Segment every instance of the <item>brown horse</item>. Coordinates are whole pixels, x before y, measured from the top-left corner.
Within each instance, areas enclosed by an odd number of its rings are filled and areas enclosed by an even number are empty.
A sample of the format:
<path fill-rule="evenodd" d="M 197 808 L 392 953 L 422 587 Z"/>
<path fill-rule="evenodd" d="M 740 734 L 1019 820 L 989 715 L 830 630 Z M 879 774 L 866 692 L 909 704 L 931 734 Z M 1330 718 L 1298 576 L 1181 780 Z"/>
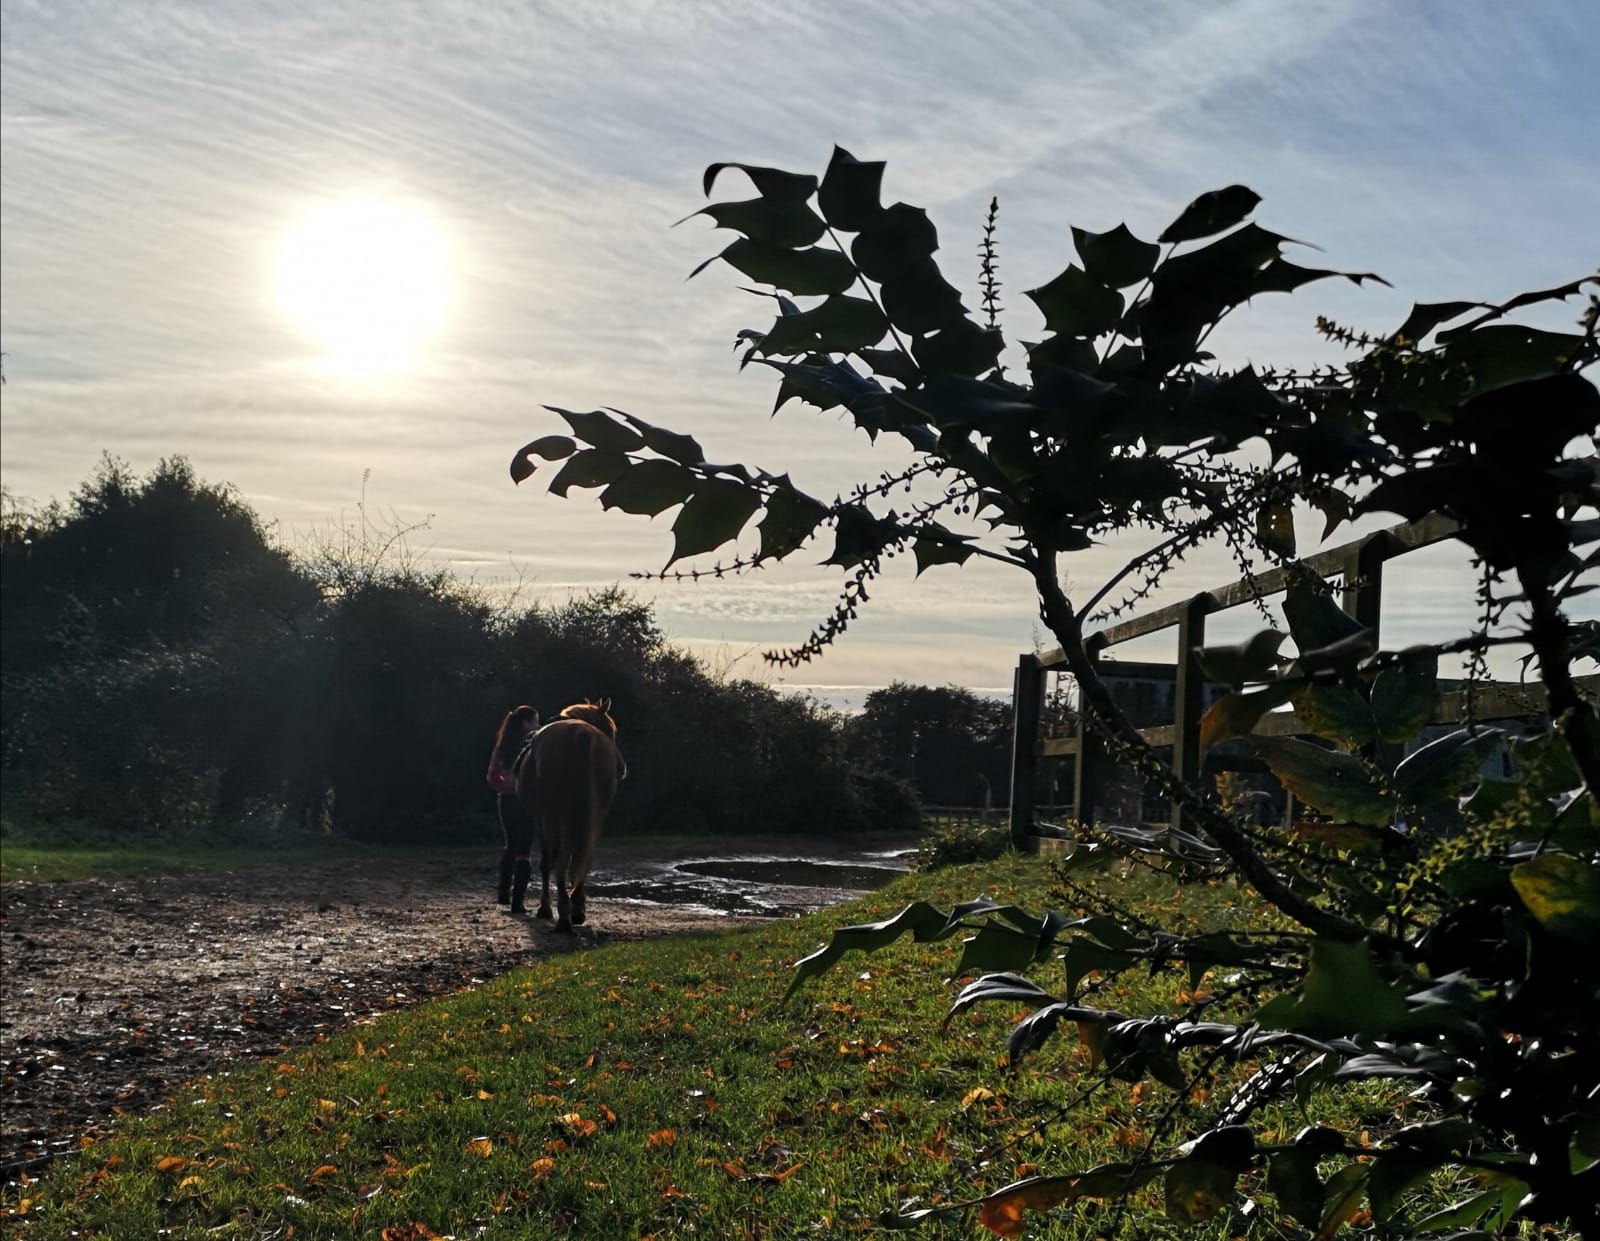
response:
<path fill-rule="evenodd" d="M 550 888 L 553 873 L 557 884 L 556 932 L 571 933 L 573 926 L 586 921 L 585 883 L 609 806 L 626 769 L 615 742 L 616 726 L 609 713 L 610 698 L 570 705 L 534 736 L 531 753 L 518 772 L 518 795 L 538 826 L 543 896 L 536 917 L 551 918 Z"/>

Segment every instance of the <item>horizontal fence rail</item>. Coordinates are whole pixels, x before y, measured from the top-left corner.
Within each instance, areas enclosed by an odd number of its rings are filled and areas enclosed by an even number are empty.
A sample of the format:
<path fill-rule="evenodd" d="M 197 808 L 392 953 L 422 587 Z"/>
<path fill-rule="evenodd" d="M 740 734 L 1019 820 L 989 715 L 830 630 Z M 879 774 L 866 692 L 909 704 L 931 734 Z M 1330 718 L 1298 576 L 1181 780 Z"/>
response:
<path fill-rule="evenodd" d="M 1199 720 L 1209 699 L 1223 688 L 1207 681 L 1193 652 L 1204 644 L 1207 616 L 1284 592 L 1302 565 L 1325 578 L 1340 578 L 1342 608 L 1378 636 L 1384 565 L 1393 558 L 1452 539 L 1461 526 L 1449 516 L 1436 514 L 1379 531 L 1280 568 L 1238 580 L 1097 631 L 1085 641 L 1090 658 L 1108 681 L 1124 678 L 1146 684 L 1172 685 L 1170 722 L 1139 728 L 1140 735 L 1153 746 L 1171 749 L 1174 774 L 1181 780 L 1194 780 L 1201 774 L 1203 757 L 1199 749 Z M 1010 831 L 1018 848 L 1037 847 L 1035 789 L 1041 759 L 1073 758 L 1072 818 L 1081 823 L 1091 822 L 1113 767 L 1102 738 L 1089 727 L 1080 708 L 1073 736 L 1040 739 L 1039 730 L 1050 675 L 1066 667 L 1065 654 L 1057 648 L 1019 656 L 1014 678 Z M 1472 687 L 1471 714 L 1481 720 L 1536 718 L 1547 711 L 1543 687 L 1490 681 Z M 1099 661 L 1108 648 L 1175 628 L 1176 648 L 1174 663 Z M 1310 730 L 1290 711 L 1276 711 L 1263 716 L 1252 732 L 1256 735 L 1306 735 Z M 1459 722 L 1468 713 L 1467 690 L 1443 691 L 1431 721 L 1438 724 Z M 1580 689 L 1589 697 L 1600 696 L 1600 676 L 1577 677 Z M 1169 818 L 1177 827 L 1180 812 L 1174 807 Z"/>

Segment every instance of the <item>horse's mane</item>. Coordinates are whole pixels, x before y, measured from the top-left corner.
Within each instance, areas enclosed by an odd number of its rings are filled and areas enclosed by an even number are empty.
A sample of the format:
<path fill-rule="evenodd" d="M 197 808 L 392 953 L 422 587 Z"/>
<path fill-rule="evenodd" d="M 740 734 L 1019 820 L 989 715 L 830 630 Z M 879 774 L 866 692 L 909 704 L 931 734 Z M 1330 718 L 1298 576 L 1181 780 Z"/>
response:
<path fill-rule="evenodd" d="M 567 706 L 559 712 L 559 718 L 578 720 L 589 724 L 599 729 L 609 737 L 616 738 L 616 724 L 608 712 L 610 702 L 608 698 L 597 701 L 587 701 Z"/>

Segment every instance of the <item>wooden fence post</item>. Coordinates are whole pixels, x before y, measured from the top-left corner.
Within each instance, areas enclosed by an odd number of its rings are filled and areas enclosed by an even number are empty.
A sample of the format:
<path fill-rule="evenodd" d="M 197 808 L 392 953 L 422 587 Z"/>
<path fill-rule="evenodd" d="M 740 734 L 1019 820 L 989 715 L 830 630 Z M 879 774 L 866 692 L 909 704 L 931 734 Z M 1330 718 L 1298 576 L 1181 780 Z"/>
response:
<path fill-rule="evenodd" d="M 1384 563 L 1393 555 L 1393 540 L 1388 532 L 1377 532 L 1359 541 L 1345 557 L 1343 575 L 1342 608 L 1364 626 L 1371 629 L 1376 640 L 1381 618 L 1381 599 Z"/>
<path fill-rule="evenodd" d="M 1189 599 L 1183 607 L 1177 626 L 1178 648 L 1174 682 L 1174 731 L 1172 753 L 1172 770 L 1179 781 L 1192 782 L 1201 774 L 1203 758 L 1199 745 L 1199 722 L 1204 709 L 1206 679 L 1194 652 L 1205 643 L 1206 616 L 1213 610 L 1216 601 L 1210 593 L 1202 592 Z M 1174 827 L 1182 826 L 1183 812 L 1175 803 L 1171 808 L 1171 822 Z"/>
<path fill-rule="evenodd" d="M 1019 654 L 1014 680 L 1013 744 L 1009 820 L 1011 840 L 1015 848 L 1026 849 L 1033 834 L 1039 729 L 1047 674 L 1035 653 Z"/>
<path fill-rule="evenodd" d="M 1074 771 L 1074 816 L 1079 823 L 1092 825 L 1095 809 L 1100 799 L 1107 761 L 1105 741 L 1099 730 L 1089 725 L 1090 712 L 1085 706 L 1080 685 L 1077 706 L 1077 748 Z M 1091 639 L 1086 652 L 1092 664 L 1098 666 L 1101 646 Z"/>

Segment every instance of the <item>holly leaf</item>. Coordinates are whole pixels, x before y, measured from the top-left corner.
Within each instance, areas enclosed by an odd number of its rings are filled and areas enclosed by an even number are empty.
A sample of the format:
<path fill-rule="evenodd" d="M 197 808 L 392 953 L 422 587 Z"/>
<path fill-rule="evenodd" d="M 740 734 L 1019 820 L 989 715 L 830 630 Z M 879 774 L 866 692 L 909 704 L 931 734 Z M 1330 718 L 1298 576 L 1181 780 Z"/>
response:
<path fill-rule="evenodd" d="M 696 478 L 690 471 L 674 462 L 662 460 L 647 460 L 634 463 L 601 493 L 600 499 L 603 509 L 618 508 L 625 512 L 653 516 L 685 500 L 696 489 Z"/>
<path fill-rule="evenodd" d="M 706 553 L 737 537 L 750 517 L 761 504 L 760 495 L 747 485 L 731 479 L 715 478 L 701 480 L 694 493 L 684 504 L 673 523 L 674 547 L 668 566 L 686 557 Z"/>
<path fill-rule="evenodd" d="M 535 472 L 535 467 L 531 459 L 535 455 L 546 460 L 557 460 L 566 458 L 576 451 L 576 443 L 570 436 L 548 435 L 539 438 L 523 446 L 514 457 L 510 466 L 510 473 L 514 483 L 519 484 Z"/>
<path fill-rule="evenodd" d="M 818 203 L 824 217 L 832 228 L 847 231 L 858 231 L 866 227 L 883 209 L 880 202 L 880 187 L 885 165 L 883 161 L 859 161 L 846 149 L 836 145 L 818 191 Z"/>
<path fill-rule="evenodd" d="M 1212 235 L 1230 228 L 1244 220 L 1261 200 L 1259 195 L 1244 185 L 1236 184 L 1202 194 L 1192 201 L 1157 239 L 1161 243 L 1179 243 Z"/>
<path fill-rule="evenodd" d="M 1123 223 L 1108 232 L 1097 234 L 1075 227 L 1071 230 L 1075 245 L 1087 274 L 1107 288 L 1119 289 L 1137 283 L 1150 275 L 1159 256 L 1159 245 L 1142 241 L 1133 235 Z"/>

